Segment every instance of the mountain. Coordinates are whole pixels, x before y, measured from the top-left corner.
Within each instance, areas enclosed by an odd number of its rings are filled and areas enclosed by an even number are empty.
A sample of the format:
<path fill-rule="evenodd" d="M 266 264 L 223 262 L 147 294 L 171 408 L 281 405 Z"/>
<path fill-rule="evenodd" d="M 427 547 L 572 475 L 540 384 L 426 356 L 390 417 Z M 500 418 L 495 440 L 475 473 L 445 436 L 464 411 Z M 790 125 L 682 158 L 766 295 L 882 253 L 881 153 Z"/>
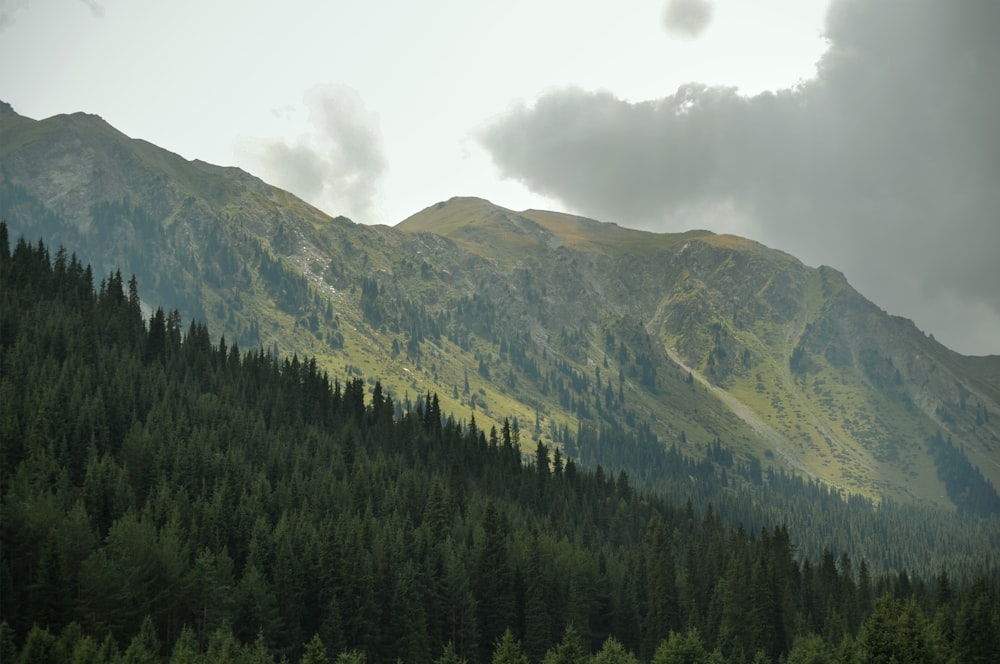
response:
<path fill-rule="evenodd" d="M 796 473 L 852 494 L 951 506 L 974 512 L 993 512 L 1000 475 L 1000 357 L 966 357 L 945 348 L 904 319 L 889 315 L 855 291 L 835 268 L 806 266 L 793 257 L 746 239 L 702 231 L 659 235 L 557 212 L 508 210 L 476 198 L 457 198 L 432 205 L 393 227 L 360 225 L 322 212 L 241 170 L 187 160 L 141 140 L 129 138 L 96 116 L 77 113 L 32 121 L 5 105 L 0 110 L 0 212 L 14 234 L 66 247 L 94 265 L 99 277 L 117 270 L 136 277 L 146 300 L 202 320 L 242 348 L 312 357 L 332 374 L 376 378 L 399 405 L 416 403 L 433 391 L 441 396 L 441 410 L 477 423 L 484 432 L 511 417 L 521 426 L 526 451 L 539 438 L 588 463 L 623 469 L 655 485 L 652 457 L 671 446 L 698 458 L 724 446 L 743 463 Z"/>
<path fill-rule="evenodd" d="M 816 490 L 779 516 L 783 525 L 759 526 L 741 517 L 726 526 L 720 515 L 753 516 L 723 496 L 788 499 L 772 486 L 714 492 L 723 502 L 680 500 L 630 484 L 627 474 L 582 467 L 539 444 L 530 463 L 522 459 L 512 427 L 494 441 L 438 412 L 436 403 L 398 415 L 377 382 L 369 398 L 363 378 L 331 383 L 314 362 L 272 357 L 260 349 L 241 354 L 195 322 L 187 333 L 161 310 L 144 321 L 140 291 L 113 274 L 95 291 L 90 267 L 21 238 L 10 249 L 8 228 L 0 221 L 0 659 L 5 662 L 243 662 L 633 662 L 750 662 L 829 661 L 822 654 L 836 651 L 839 661 L 996 662 L 1000 657 L 1000 584 L 992 561 L 1000 539 L 999 521 L 884 501 L 878 509 Z M 710 464 L 670 456 L 680 484 L 718 485 Z M 840 544 L 840 534 L 860 535 L 870 551 Z M 818 534 L 823 550 L 802 546 Z M 801 528 L 784 524 L 793 513 Z"/>

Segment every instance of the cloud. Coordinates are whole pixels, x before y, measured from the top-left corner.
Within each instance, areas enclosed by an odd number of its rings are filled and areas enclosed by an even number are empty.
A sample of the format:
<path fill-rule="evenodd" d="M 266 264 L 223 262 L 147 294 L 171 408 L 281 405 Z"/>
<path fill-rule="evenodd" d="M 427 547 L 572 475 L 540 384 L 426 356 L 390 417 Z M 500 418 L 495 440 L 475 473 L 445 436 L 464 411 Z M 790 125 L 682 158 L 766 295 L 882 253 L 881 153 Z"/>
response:
<path fill-rule="evenodd" d="M 29 5 L 29 0 L 0 0 L 0 33 L 2 33 L 7 29 L 16 23 L 16 18 L 15 13 L 19 10 L 27 9 Z M 95 0 L 81 0 L 90 10 L 93 15 L 98 18 L 103 18 L 106 12 L 104 6 Z"/>
<path fill-rule="evenodd" d="M 270 179 L 275 185 L 288 190 L 307 200 L 314 200 L 321 202 L 324 186 L 325 174 L 332 170 L 312 145 L 305 141 L 300 141 L 293 146 L 280 141 L 273 141 L 259 145 L 257 157 L 262 160 L 268 173 L 273 174 Z"/>
<path fill-rule="evenodd" d="M 325 85 L 306 91 L 304 99 L 309 119 L 309 130 L 292 143 L 280 140 L 257 141 L 243 140 L 236 145 L 238 159 L 249 163 L 252 170 L 277 186 L 288 190 L 331 214 L 343 214 L 356 220 L 371 222 L 376 214 L 375 205 L 380 183 L 387 167 L 382 141 L 378 115 L 368 110 L 357 91 L 347 86 Z M 289 117 L 291 112 L 287 107 L 280 110 L 283 116 Z"/>
<path fill-rule="evenodd" d="M 16 22 L 16 18 L 15 13 L 19 10 L 28 8 L 28 0 L 0 0 L 0 34 Z"/>
<path fill-rule="evenodd" d="M 705 227 L 706 211 L 733 210 L 737 213 L 715 224 L 789 251 L 812 264 L 825 263 L 843 270 L 858 289 L 890 312 L 908 316 L 948 345 L 969 353 L 1000 353 L 1000 138 L 995 118 L 1000 117 L 1000 44 L 992 30 L 1000 21 L 1000 3 L 987 0 L 947 4 L 932 0 L 834 0 L 825 26 L 830 48 L 819 63 L 817 78 L 792 89 L 745 98 L 732 89 L 688 85 L 659 100 L 631 104 L 607 94 L 564 88 L 541 97 L 534 106 L 517 108 L 488 127 L 479 137 L 502 173 L 587 215 L 658 230 L 682 230 L 695 218 Z"/>
<path fill-rule="evenodd" d="M 711 4 L 705 0 L 668 0 L 663 13 L 663 25 L 668 32 L 680 36 L 690 38 L 696 37 L 704 31 L 711 21 L 713 9 Z"/>
<path fill-rule="evenodd" d="M 103 18 L 106 13 L 104 6 L 95 0 L 81 0 L 89 9 L 93 15 L 98 18 Z"/>
<path fill-rule="evenodd" d="M 562 199 L 576 207 L 635 224 L 648 221 L 663 214 L 708 204 L 726 193 L 718 175 L 728 157 L 717 132 L 720 115 L 735 115 L 744 103 L 733 90 L 690 85 L 680 88 L 675 95 L 654 101 L 639 103 L 624 102 L 605 92 L 594 93 L 572 88 L 543 96 L 534 107 L 519 107 L 479 136 L 504 175 L 519 179 L 537 192 Z"/>

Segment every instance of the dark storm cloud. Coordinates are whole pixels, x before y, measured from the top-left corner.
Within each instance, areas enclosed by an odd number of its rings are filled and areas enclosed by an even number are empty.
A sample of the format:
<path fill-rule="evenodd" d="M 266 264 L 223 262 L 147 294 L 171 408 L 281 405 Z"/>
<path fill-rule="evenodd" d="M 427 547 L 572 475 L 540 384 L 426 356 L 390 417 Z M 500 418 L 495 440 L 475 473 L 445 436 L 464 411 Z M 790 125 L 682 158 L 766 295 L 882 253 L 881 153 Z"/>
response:
<path fill-rule="evenodd" d="M 533 108 L 521 107 L 486 130 L 480 137 L 505 175 L 522 180 L 535 191 L 566 200 L 570 205 L 635 224 L 707 201 L 730 189 L 720 176 L 733 169 L 727 162 L 736 155 L 718 130 L 739 123 L 746 103 L 731 90 L 691 85 L 680 88 L 675 95 L 658 100 L 634 104 L 620 100 L 607 93 L 592 93 L 573 88 L 545 95 Z"/>
<path fill-rule="evenodd" d="M 712 5 L 705 0 L 668 0 L 663 13 L 663 25 L 671 33 L 686 37 L 695 37 L 702 33 L 711 21 L 712 13 Z"/>
<path fill-rule="evenodd" d="M 603 94 L 564 89 L 544 96 L 532 107 L 515 110 L 488 128 L 480 137 L 501 172 L 586 214 L 645 227 L 675 230 L 691 225 L 709 226 L 698 213 L 725 204 L 738 212 L 740 226 L 724 226 L 794 253 L 810 263 L 827 263 L 844 270 L 859 290 L 893 313 L 906 315 L 961 351 L 1000 353 L 1000 129 L 1000 42 L 992 32 L 1000 23 L 1000 4 L 991 0 L 946 3 L 935 0 L 835 0 L 826 20 L 830 49 L 819 64 L 817 78 L 793 90 L 744 98 L 728 89 L 689 85 L 660 100 L 631 104 Z"/>
<path fill-rule="evenodd" d="M 350 87 L 328 85 L 314 88 L 305 94 L 305 103 L 309 113 L 311 131 L 291 145 L 283 141 L 253 142 L 244 141 L 238 148 L 239 152 L 256 166 L 267 180 L 294 193 L 331 214 L 344 214 L 360 221 L 368 221 L 373 211 L 376 196 L 386 165 L 378 116 L 367 109 L 359 94 Z"/>

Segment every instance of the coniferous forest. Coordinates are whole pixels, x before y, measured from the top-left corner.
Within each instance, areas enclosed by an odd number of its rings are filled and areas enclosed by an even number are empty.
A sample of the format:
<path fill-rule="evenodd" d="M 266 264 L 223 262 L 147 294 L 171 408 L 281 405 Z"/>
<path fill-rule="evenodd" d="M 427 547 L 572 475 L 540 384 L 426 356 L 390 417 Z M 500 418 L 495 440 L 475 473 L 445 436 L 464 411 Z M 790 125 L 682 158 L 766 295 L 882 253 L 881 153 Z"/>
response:
<path fill-rule="evenodd" d="M 309 358 L 283 357 L 214 340 L 206 326 L 160 309 L 145 319 L 135 278 L 94 274 L 74 256 L 20 239 L 13 246 L 0 224 L 0 555 L 0 661 L 5 662 L 788 662 L 1000 662 L 1000 591 L 992 567 L 952 575 L 945 564 L 933 574 L 892 570 L 829 548 L 816 556 L 801 553 L 796 532 L 780 522 L 749 530 L 731 524 L 716 505 L 677 501 L 630 482 L 626 473 L 585 466 L 539 441 L 525 458 L 516 421 L 488 431 L 443 412 L 433 393 L 404 409 L 374 381 L 330 377 Z"/>

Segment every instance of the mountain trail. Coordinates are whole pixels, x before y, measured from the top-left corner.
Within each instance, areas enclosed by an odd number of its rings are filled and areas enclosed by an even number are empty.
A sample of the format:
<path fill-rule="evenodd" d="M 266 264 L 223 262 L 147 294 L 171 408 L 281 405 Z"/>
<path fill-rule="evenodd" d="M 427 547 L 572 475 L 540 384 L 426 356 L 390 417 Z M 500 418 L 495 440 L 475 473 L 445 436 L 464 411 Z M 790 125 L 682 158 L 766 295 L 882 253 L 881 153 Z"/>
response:
<path fill-rule="evenodd" d="M 771 444 L 780 458 L 788 465 L 811 477 L 814 476 L 808 468 L 787 451 L 786 447 L 790 444 L 787 438 L 756 415 L 752 409 L 724 389 L 714 385 L 696 370 L 686 365 L 683 360 L 673 348 L 665 348 L 666 352 L 669 358 L 683 370 L 689 372 L 696 381 L 703 386 L 714 396 L 724 403 L 732 412 L 749 426 L 762 438 Z"/>

